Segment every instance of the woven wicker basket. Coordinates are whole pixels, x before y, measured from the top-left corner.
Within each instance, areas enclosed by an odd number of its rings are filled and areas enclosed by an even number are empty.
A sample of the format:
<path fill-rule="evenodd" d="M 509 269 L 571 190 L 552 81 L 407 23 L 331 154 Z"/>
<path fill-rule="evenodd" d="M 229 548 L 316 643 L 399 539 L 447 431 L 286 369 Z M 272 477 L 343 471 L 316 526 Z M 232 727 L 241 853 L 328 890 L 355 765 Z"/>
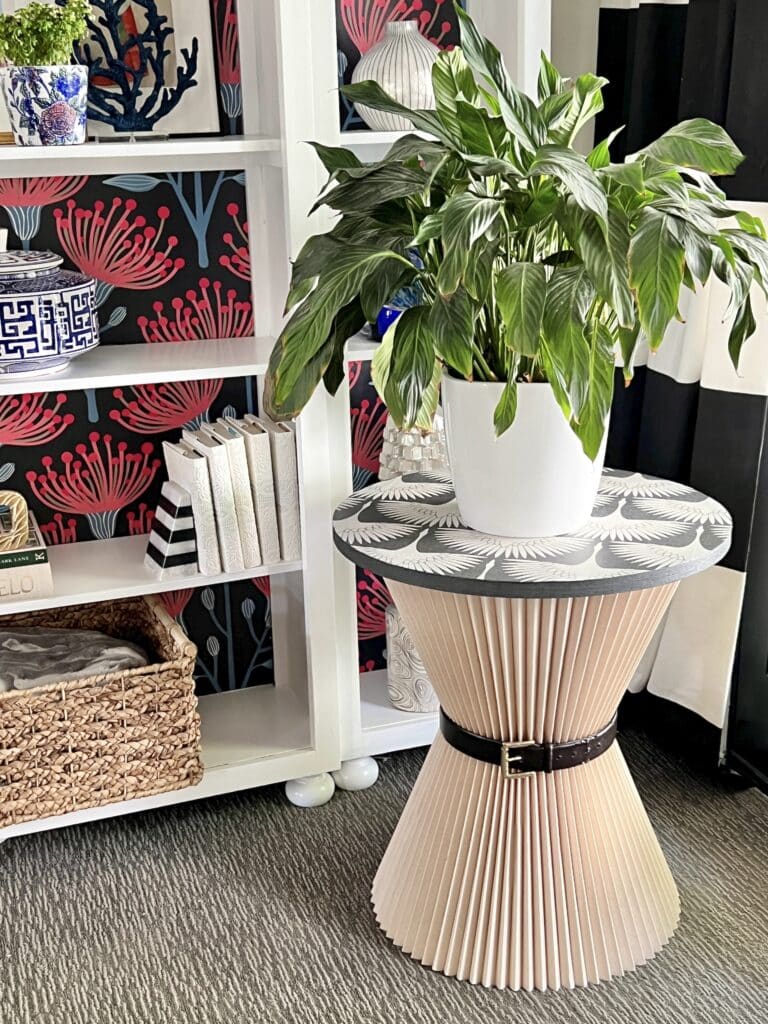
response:
<path fill-rule="evenodd" d="M 6 616 L 3 625 L 87 628 L 141 644 L 154 662 L 145 667 L 27 690 L 0 693 L 0 828 L 87 808 L 159 794 L 195 785 L 203 778 L 200 756 L 200 728 L 193 674 L 197 649 L 157 601 L 133 598 L 125 601 Z"/>

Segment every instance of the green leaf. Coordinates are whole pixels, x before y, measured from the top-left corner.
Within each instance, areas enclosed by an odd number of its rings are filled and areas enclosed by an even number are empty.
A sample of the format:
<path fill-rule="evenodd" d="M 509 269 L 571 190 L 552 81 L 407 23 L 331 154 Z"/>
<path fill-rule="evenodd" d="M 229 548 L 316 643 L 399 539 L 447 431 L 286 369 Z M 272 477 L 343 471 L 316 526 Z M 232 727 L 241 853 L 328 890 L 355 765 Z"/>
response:
<path fill-rule="evenodd" d="M 754 333 L 756 329 L 756 324 L 749 295 L 747 295 L 742 306 L 738 310 L 730 331 L 728 347 L 733 366 L 738 371 L 742 346 Z"/>
<path fill-rule="evenodd" d="M 496 284 L 496 296 L 499 309 L 507 330 L 506 345 L 522 355 L 533 356 L 538 352 L 547 292 L 547 270 L 541 263 L 516 263 L 506 267 L 498 274 Z"/>
<path fill-rule="evenodd" d="M 619 346 L 622 354 L 623 368 L 623 374 L 626 383 L 630 382 L 634 375 L 634 357 L 639 338 L 640 330 L 640 325 L 638 321 L 632 328 L 619 328 L 618 335 Z"/>
<path fill-rule="evenodd" d="M 447 150 L 443 143 L 427 139 L 415 134 L 407 134 L 398 139 L 391 145 L 382 162 L 387 163 L 402 163 L 416 158 L 428 168 L 445 158 Z"/>
<path fill-rule="evenodd" d="M 265 410 L 272 420 L 280 421 L 296 417 L 309 401 L 334 357 L 334 341 L 328 337 L 320 347 L 304 360 L 294 376 L 290 387 L 283 387 L 281 397 L 277 397 L 276 393 L 279 369 L 283 354 L 282 342 L 278 340 L 272 352 L 265 382 L 263 403 Z"/>
<path fill-rule="evenodd" d="M 721 175 L 733 174 L 744 160 L 744 156 L 727 133 L 719 126 L 704 118 L 695 118 L 681 123 L 670 129 L 654 142 L 640 151 L 668 164 L 680 167 L 687 167 L 702 171 L 708 174 Z"/>
<path fill-rule="evenodd" d="M 432 333 L 430 328 L 428 307 L 418 306 L 405 311 L 392 326 L 393 346 L 389 375 L 384 390 L 385 403 L 398 426 L 408 430 L 415 426 L 424 403 L 425 396 L 435 375 L 435 353 Z"/>
<path fill-rule="evenodd" d="M 432 240 L 439 237 L 442 233 L 443 227 L 443 217 L 441 212 L 427 214 L 420 223 L 416 234 L 413 240 L 413 246 L 420 247 Z"/>
<path fill-rule="evenodd" d="M 629 225 L 625 214 L 613 206 L 609 206 L 607 233 L 596 217 L 569 204 L 563 219 L 563 227 L 571 244 L 584 263 L 598 294 L 615 312 L 621 326 L 631 327 L 635 321 L 634 301 L 629 286 L 629 246 L 630 240 Z"/>
<path fill-rule="evenodd" d="M 670 218 L 670 227 L 681 242 L 684 249 L 686 265 L 694 276 L 704 285 L 709 278 L 712 267 L 712 247 L 708 238 L 700 233 L 686 221 Z"/>
<path fill-rule="evenodd" d="M 577 416 L 586 398 L 585 390 L 587 385 L 586 361 L 587 357 L 585 336 L 586 318 L 596 293 L 584 265 L 572 267 L 557 267 L 548 282 L 547 297 L 543 320 L 543 331 L 550 357 L 559 372 L 573 412 Z"/>
<path fill-rule="evenodd" d="M 571 97 L 570 90 L 562 93 L 548 97 L 540 104 L 539 113 L 548 135 L 561 123 L 566 111 L 570 108 L 571 102 Z"/>
<path fill-rule="evenodd" d="M 768 285 L 768 242 L 761 236 L 739 229 L 725 229 L 722 233 L 723 237 L 729 242 L 733 250 L 743 255 L 757 271 L 763 284 Z"/>
<path fill-rule="evenodd" d="M 340 310 L 334 319 L 329 333 L 328 342 L 332 350 L 332 355 L 324 373 L 323 378 L 326 389 L 330 394 L 335 395 L 346 376 L 346 368 L 344 354 L 347 341 L 361 329 L 366 321 L 360 302 L 356 299 Z"/>
<path fill-rule="evenodd" d="M 516 380 L 513 376 L 506 383 L 500 400 L 494 412 L 494 424 L 496 436 L 499 437 L 512 426 L 517 414 L 518 398 L 518 385 Z"/>
<path fill-rule="evenodd" d="M 470 297 L 480 304 L 488 302 L 491 296 L 492 284 L 495 272 L 495 261 L 499 253 L 499 245 L 498 240 L 489 240 L 483 239 L 473 250 L 464 274 L 464 286 Z"/>
<path fill-rule="evenodd" d="M 589 73 L 580 76 L 574 81 L 572 90 L 570 108 L 555 131 L 550 133 L 554 142 L 567 146 L 571 145 L 575 137 L 604 107 L 602 88 L 609 83 L 607 79 Z"/>
<path fill-rule="evenodd" d="M 460 48 L 450 51 L 442 50 L 432 68 L 432 82 L 437 111 L 444 125 L 456 139 L 462 139 L 464 135 L 462 120 L 458 110 L 458 101 L 465 101 L 469 106 L 477 99 L 478 91 L 472 72 Z"/>
<path fill-rule="evenodd" d="M 598 170 L 605 168 L 610 164 L 610 146 L 618 135 L 624 130 L 623 126 L 610 133 L 610 135 L 595 146 L 587 157 L 587 161 L 593 169 Z"/>
<path fill-rule="evenodd" d="M 656 350 L 663 340 L 667 327 L 676 314 L 683 277 L 684 249 L 671 229 L 667 217 L 648 207 L 642 213 L 630 247 L 630 283 L 636 295 L 640 322 L 652 350 Z"/>
<path fill-rule="evenodd" d="M 615 183 L 629 188 L 638 193 L 645 191 L 644 165 L 642 159 L 622 164 L 611 164 L 601 169 L 601 176 L 605 176 Z"/>
<path fill-rule="evenodd" d="M 430 325 L 434 338 L 434 346 L 439 357 L 451 368 L 466 379 L 471 379 L 473 371 L 473 345 L 478 308 L 464 289 L 459 289 L 450 299 L 437 296 L 432 306 L 430 316 Z"/>
<path fill-rule="evenodd" d="M 432 135 L 449 145 L 454 146 L 456 142 L 444 125 L 437 112 L 432 110 L 412 110 L 390 97 L 376 82 L 368 81 L 342 87 L 340 91 L 348 99 L 354 103 L 369 107 L 375 110 L 396 114 L 407 118 L 416 129 Z"/>
<path fill-rule="evenodd" d="M 310 142 L 320 160 L 327 171 L 332 174 L 342 169 L 359 168 L 362 164 L 358 157 L 350 150 L 344 147 L 330 147 L 318 142 Z"/>
<path fill-rule="evenodd" d="M 444 254 L 437 278 L 438 289 L 442 295 L 451 295 L 457 290 L 468 264 L 473 245 L 486 234 L 499 216 L 501 207 L 498 201 L 465 192 L 453 197 L 446 202 L 441 210 L 443 225 L 442 237 Z"/>
<path fill-rule="evenodd" d="M 472 105 L 460 99 L 456 107 L 461 124 L 461 135 L 468 153 L 494 157 L 508 149 L 508 132 L 503 120 L 499 117 L 493 119 L 486 110 Z M 518 176 L 520 170 L 517 165 L 509 163 L 509 169 Z"/>
<path fill-rule="evenodd" d="M 360 302 L 367 322 L 374 322 L 383 307 L 389 303 L 398 291 L 414 282 L 419 274 L 415 267 L 409 268 L 398 262 L 389 261 L 382 264 L 376 273 L 367 276 L 360 288 Z"/>
<path fill-rule="evenodd" d="M 540 104 L 546 99 L 562 92 L 566 84 L 560 73 L 551 62 L 543 50 L 541 51 L 540 58 L 540 69 L 538 79 L 537 93 Z"/>
<path fill-rule="evenodd" d="M 765 226 L 761 218 L 752 215 L 745 211 L 735 211 L 734 214 L 740 227 L 749 234 L 766 240 L 768 237 Z"/>
<path fill-rule="evenodd" d="M 326 345 L 335 318 L 340 310 L 356 298 L 369 275 L 379 272 L 382 266 L 392 261 L 402 266 L 411 267 L 409 261 L 395 253 L 372 245 L 337 244 L 334 252 L 329 253 L 326 264 L 315 288 L 294 313 L 278 339 L 279 359 L 274 367 L 273 392 L 275 407 L 279 408 L 288 402 L 308 363 L 315 366 L 315 361 Z M 320 360 L 323 373 L 331 357 L 330 352 Z"/>
<path fill-rule="evenodd" d="M 422 192 L 427 186 L 429 178 L 425 171 L 420 168 L 409 168 L 404 165 L 381 164 L 361 178 L 355 177 L 340 181 L 337 185 L 320 197 L 312 208 L 311 213 L 323 206 L 328 206 L 338 211 L 355 213 L 370 212 L 381 204 L 390 200 L 406 198 Z"/>
<path fill-rule="evenodd" d="M 596 174 L 581 155 L 570 149 L 555 145 L 547 144 L 538 150 L 528 172 L 531 176 L 546 175 L 557 179 L 567 188 L 578 206 L 593 213 L 603 222 L 607 221 L 608 207 L 606 194 Z"/>
<path fill-rule="evenodd" d="M 381 343 L 377 348 L 371 364 L 371 375 L 374 386 L 383 401 L 392 367 L 395 330 L 396 324 L 393 324 L 385 334 Z M 435 360 L 435 365 L 432 379 L 424 392 L 423 400 L 416 418 L 415 425 L 418 429 L 429 432 L 434 430 L 434 420 L 439 405 L 440 393 L 440 384 L 442 379 L 443 369 L 439 361 Z"/>
<path fill-rule="evenodd" d="M 504 64 L 499 50 L 479 33 L 472 19 L 461 7 L 457 6 L 456 11 L 460 24 L 461 47 L 471 68 L 492 86 L 497 96 L 502 117 L 509 130 L 516 134 L 527 149 L 534 151 L 545 142 L 546 132 L 543 122 L 533 101 L 515 86 Z"/>
<path fill-rule="evenodd" d="M 572 424 L 574 431 L 581 441 L 583 449 L 589 458 L 593 460 L 597 457 L 603 441 L 613 398 L 615 361 L 614 356 L 614 339 L 607 327 L 598 321 L 588 324 L 588 357 L 586 398 L 579 413 L 578 419 Z"/>

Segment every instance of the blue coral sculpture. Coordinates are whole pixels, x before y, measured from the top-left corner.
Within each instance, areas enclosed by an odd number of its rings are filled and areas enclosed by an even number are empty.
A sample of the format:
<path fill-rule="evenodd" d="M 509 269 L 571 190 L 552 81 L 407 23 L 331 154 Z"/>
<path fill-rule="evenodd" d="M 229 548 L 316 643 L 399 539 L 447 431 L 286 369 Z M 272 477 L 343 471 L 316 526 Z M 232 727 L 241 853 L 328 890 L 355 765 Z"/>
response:
<path fill-rule="evenodd" d="M 177 68 L 175 85 L 166 84 L 166 65 L 171 54 L 166 45 L 175 32 L 166 16 L 159 13 L 155 0 L 93 0 L 93 11 L 89 21 L 89 40 L 75 47 L 77 61 L 90 67 L 88 118 L 110 125 L 119 133 L 151 132 L 157 124 L 177 107 L 186 92 L 199 84 L 195 78 L 198 68 L 199 39 L 193 38 L 191 50 L 182 48 L 183 67 Z M 143 12 L 146 27 L 139 31 L 134 11 Z M 60 5 L 67 0 L 56 0 Z"/>

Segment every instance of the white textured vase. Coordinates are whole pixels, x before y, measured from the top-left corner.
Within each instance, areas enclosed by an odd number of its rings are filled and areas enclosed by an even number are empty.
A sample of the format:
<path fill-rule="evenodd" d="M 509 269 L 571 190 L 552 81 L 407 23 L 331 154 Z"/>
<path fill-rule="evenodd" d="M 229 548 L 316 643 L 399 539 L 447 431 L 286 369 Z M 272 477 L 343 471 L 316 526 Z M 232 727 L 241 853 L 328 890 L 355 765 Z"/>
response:
<path fill-rule="evenodd" d="M 396 607 L 392 605 L 386 610 L 388 679 L 388 694 L 391 704 L 400 710 L 415 713 L 435 713 L 439 708 L 439 700 L 429 679 L 426 668 Z"/>
<path fill-rule="evenodd" d="M 411 109 L 435 109 L 435 101 L 432 83 L 432 67 L 440 52 L 439 48 L 424 38 L 419 31 L 417 20 L 389 22 L 383 39 L 366 53 L 357 65 L 352 76 L 353 84 L 372 80 L 380 85 L 390 96 Z M 357 112 L 370 128 L 377 131 L 405 131 L 414 129 L 412 123 L 403 116 L 378 111 L 356 104 Z"/>
<path fill-rule="evenodd" d="M 433 430 L 425 435 L 419 429 L 405 430 L 399 429 L 390 415 L 387 420 L 384 432 L 379 471 L 378 475 L 380 480 L 389 480 L 395 477 L 415 472 L 447 472 L 449 468 L 443 414 L 439 410 L 435 415 Z"/>
<path fill-rule="evenodd" d="M 493 419 L 505 385 L 501 383 L 469 382 L 446 376 L 443 381 L 443 404 L 450 461 L 460 514 L 467 526 L 484 533 L 513 537 L 555 536 L 575 532 L 590 519 L 600 480 L 605 456 L 605 440 L 596 460 L 591 463 L 560 409 L 548 383 L 528 383 L 519 385 L 517 414 L 513 426 L 497 439 Z"/>

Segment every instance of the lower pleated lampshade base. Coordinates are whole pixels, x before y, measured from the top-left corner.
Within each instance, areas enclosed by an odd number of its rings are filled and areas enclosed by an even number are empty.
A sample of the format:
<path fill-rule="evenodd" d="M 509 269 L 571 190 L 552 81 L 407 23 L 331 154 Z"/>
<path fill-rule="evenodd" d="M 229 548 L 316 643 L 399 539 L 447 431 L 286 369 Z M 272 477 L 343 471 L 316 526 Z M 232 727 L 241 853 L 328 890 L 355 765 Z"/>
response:
<path fill-rule="evenodd" d="M 499 768 L 473 759 L 453 749 L 440 735 L 432 748 L 375 879 L 372 894 L 375 916 L 388 937 L 407 954 L 439 972 L 485 986 L 531 990 L 571 988 L 607 980 L 645 963 L 667 944 L 678 923 L 680 908 L 676 887 L 617 743 L 595 760 L 570 769 L 506 781 Z"/>

